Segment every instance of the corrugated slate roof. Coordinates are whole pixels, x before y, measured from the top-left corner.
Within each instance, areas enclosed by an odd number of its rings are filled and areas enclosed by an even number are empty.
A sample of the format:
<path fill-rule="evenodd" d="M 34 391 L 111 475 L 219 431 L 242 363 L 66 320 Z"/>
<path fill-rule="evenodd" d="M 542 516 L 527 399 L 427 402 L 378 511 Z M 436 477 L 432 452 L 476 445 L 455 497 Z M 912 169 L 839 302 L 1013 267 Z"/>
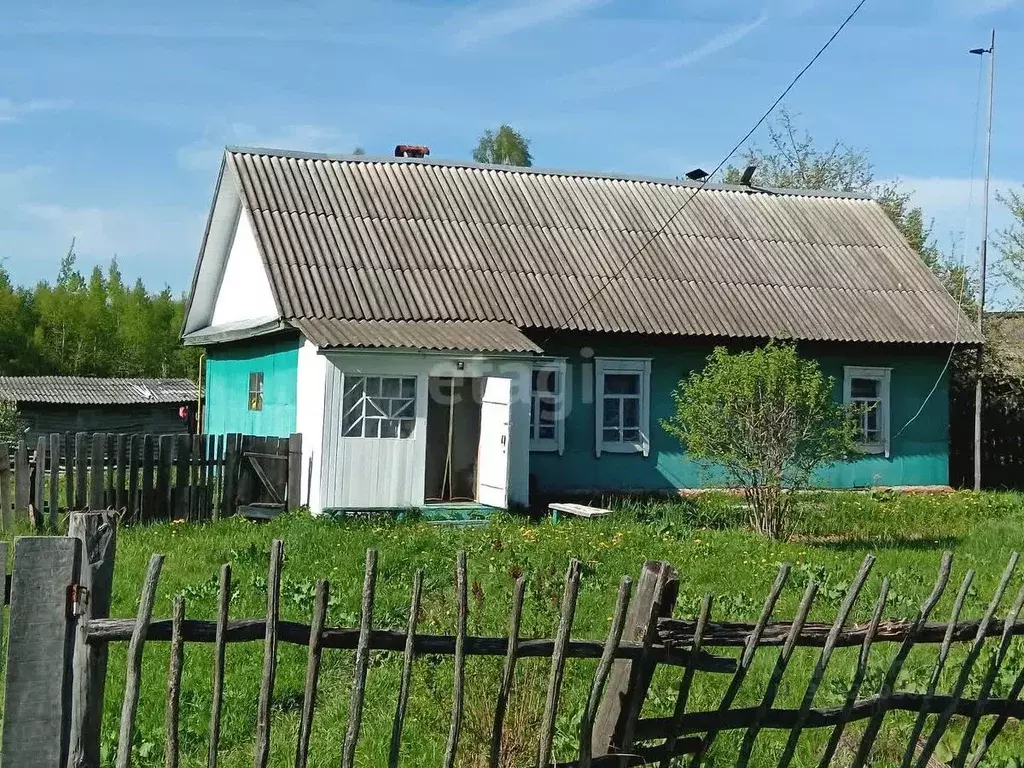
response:
<path fill-rule="evenodd" d="M 305 337 L 321 348 L 372 347 L 437 350 L 450 350 L 516 353 L 541 352 L 540 348 L 511 323 L 490 321 L 472 322 L 448 321 L 374 321 L 309 318 L 290 321 Z"/>
<path fill-rule="evenodd" d="M 502 167 L 447 164 L 423 160 L 349 158 L 235 149 L 226 154 L 253 222 L 277 304 L 285 317 L 388 321 L 503 321 L 520 328 L 562 329 L 679 335 L 877 342 L 978 342 L 971 324 L 877 204 L 866 198 L 708 186 L 699 192 L 691 183 L 585 175 Z"/>
<path fill-rule="evenodd" d="M 146 404 L 195 402 L 199 396 L 196 384 L 186 379 L 97 378 L 64 376 L 28 376 L 24 377 L 0 377 L 0 400 L 23 402 L 80 405 Z"/>

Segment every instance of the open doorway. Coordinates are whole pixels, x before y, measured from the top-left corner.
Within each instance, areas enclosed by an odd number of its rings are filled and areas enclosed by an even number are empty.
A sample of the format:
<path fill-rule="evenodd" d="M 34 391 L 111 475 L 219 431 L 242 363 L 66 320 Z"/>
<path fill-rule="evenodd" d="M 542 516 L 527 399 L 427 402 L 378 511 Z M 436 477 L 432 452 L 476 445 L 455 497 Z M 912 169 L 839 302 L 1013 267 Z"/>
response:
<path fill-rule="evenodd" d="M 429 385 L 426 432 L 425 483 L 425 499 L 427 503 L 471 502 L 498 508 L 507 508 L 509 463 L 509 438 L 511 391 L 510 379 L 497 377 L 430 377 Z"/>
<path fill-rule="evenodd" d="M 425 499 L 427 503 L 444 503 L 456 501 L 476 501 L 476 473 L 480 428 L 482 380 L 478 378 L 430 377 L 429 382 L 428 404 L 426 424 L 427 438 L 425 472 Z"/>

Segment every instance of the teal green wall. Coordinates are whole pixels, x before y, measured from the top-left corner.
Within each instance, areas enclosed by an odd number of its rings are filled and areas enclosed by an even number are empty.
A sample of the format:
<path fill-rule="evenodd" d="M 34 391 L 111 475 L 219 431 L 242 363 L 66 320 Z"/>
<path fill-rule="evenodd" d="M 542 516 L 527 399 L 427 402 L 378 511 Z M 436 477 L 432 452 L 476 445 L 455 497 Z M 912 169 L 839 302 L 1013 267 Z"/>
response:
<path fill-rule="evenodd" d="M 206 349 L 206 411 L 204 415 L 204 432 L 211 434 L 238 433 L 266 436 L 288 436 L 296 429 L 296 401 L 299 340 L 295 338 L 271 338 L 249 342 L 216 346 Z M 248 389 L 250 372 L 264 372 L 264 408 L 260 411 L 248 411 Z"/>
<path fill-rule="evenodd" d="M 725 485 L 723 475 L 686 458 L 678 441 L 663 430 L 658 421 L 673 415 L 671 393 L 682 378 L 703 366 L 711 345 L 681 341 L 669 344 L 633 339 L 630 344 L 610 337 L 583 339 L 560 339 L 543 344 L 546 354 L 568 358 L 571 404 L 565 424 L 565 454 L 531 452 L 531 471 L 539 491 L 610 490 L 654 490 Z M 859 487 L 877 485 L 940 485 L 948 483 L 948 375 L 941 375 L 947 353 L 900 348 L 872 348 L 853 345 L 801 346 L 801 353 L 816 358 L 826 374 L 836 379 L 836 399 L 841 401 L 844 365 L 891 367 L 891 424 L 893 436 L 914 416 L 938 379 L 940 383 L 917 419 L 892 441 L 892 457 L 871 456 L 820 470 L 813 481 L 823 487 Z M 638 454 L 595 454 L 595 407 L 582 401 L 587 391 L 592 401 L 593 363 L 580 352 L 590 350 L 597 357 L 651 357 L 651 450 L 648 458 Z M 589 375 L 585 381 L 583 365 L 589 362 Z"/>

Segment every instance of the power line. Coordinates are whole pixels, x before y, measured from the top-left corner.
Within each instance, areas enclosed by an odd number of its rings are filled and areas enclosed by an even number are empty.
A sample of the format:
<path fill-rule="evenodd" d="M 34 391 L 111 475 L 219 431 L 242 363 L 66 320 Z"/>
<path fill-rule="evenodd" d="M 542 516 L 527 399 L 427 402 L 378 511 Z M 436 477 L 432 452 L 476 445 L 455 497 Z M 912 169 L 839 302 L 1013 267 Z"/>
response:
<path fill-rule="evenodd" d="M 607 288 L 627 269 L 629 265 L 643 254 L 646 250 L 688 206 L 707 185 L 710 179 L 724 167 L 732 157 L 753 135 L 763 124 L 807 72 L 825 52 L 860 11 L 866 0 L 859 0 L 850 13 L 808 62 L 796 75 L 782 92 L 745 135 L 736 144 L 709 175 L 705 177 L 694 191 L 638 249 L 617 271 L 565 320 L 557 330 L 565 329 L 570 322 L 577 317 Z"/>
<path fill-rule="evenodd" d="M 967 271 L 965 261 L 965 252 L 961 251 L 960 265 L 961 277 L 959 293 L 957 301 L 957 318 L 954 335 L 954 339 L 945 363 L 929 392 L 914 415 L 894 434 L 891 440 L 895 440 L 913 423 L 920 417 L 928 403 L 937 390 L 939 385 L 949 369 L 959 341 L 960 321 L 963 315 L 962 305 L 967 281 Z M 972 139 L 972 153 L 970 166 L 969 189 L 968 200 L 965 217 L 965 233 L 969 229 L 972 212 L 977 157 L 978 139 L 978 129 L 980 118 L 983 66 L 983 60 L 979 60 L 979 69 L 977 85 L 976 101 Z"/>

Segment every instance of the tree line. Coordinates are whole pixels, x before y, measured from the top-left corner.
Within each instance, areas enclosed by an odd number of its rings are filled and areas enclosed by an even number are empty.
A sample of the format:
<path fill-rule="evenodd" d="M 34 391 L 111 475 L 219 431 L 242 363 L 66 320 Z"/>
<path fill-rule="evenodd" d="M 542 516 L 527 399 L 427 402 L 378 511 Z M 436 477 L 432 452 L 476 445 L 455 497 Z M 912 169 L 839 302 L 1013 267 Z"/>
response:
<path fill-rule="evenodd" d="M 200 350 L 182 347 L 178 341 L 184 314 L 184 297 L 174 294 L 168 287 L 156 292 L 148 290 L 141 280 L 126 285 L 115 258 L 105 270 L 97 266 L 85 275 L 78 269 L 73 244 L 60 263 L 56 279 L 29 286 L 15 286 L 8 272 L 0 264 L 0 376 L 59 375 L 121 377 L 174 377 L 196 379 Z"/>

